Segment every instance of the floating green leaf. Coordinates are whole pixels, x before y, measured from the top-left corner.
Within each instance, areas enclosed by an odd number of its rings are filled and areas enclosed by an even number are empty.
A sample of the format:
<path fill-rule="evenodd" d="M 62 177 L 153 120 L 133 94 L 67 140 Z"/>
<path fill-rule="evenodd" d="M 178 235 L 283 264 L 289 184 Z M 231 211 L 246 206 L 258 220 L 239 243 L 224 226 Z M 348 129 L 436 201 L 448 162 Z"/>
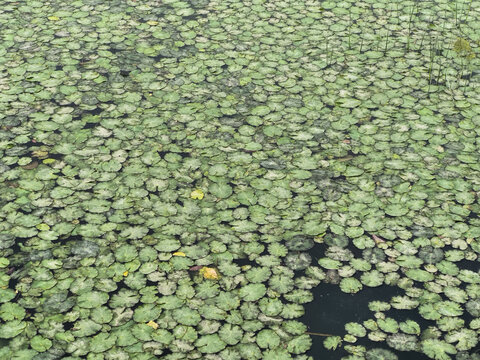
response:
<path fill-rule="evenodd" d="M 0 325 L 0 338 L 5 339 L 13 338 L 21 333 L 25 328 L 27 324 L 25 322 L 18 320 L 12 320 Z"/>

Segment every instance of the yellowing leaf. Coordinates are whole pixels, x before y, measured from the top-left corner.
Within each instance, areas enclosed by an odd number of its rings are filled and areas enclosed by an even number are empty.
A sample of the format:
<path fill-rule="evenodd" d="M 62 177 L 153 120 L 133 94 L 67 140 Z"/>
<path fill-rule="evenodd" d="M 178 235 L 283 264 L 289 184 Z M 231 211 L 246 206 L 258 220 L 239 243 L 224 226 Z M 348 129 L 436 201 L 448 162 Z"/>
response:
<path fill-rule="evenodd" d="M 153 329 L 157 329 L 159 326 L 157 323 L 151 320 L 152 321 L 150 321 L 145 325 L 152 327 Z"/>
<path fill-rule="evenodd" d="M 47 18 L 51 21 L 56 21 L 60 20 L 60 18 L 56 16 L 50 16 Z"/>
<path fill-rule="evenodd" d="M 210 279 L 215 280 L 219 278 L 219 274 L 218 273 L 214 268 L 204 267 L 198 272 L 206 279 Z"/>
<path fill-rule="evenodd" d="M 385 240 L 378 236 L 374 234 L 370 235 L 372 236 L 372 238 L 375 242 L 377 244 L 385 242 Z"/>
<path fill-rule="evenodd" d="M 175 252 L 174 251 L 173 256 L 178 256 L 185 257 L 186 255 L 185 253 L 181 252 Z"/>
<path fill-rule="evenodd" d="M 37 229 L 42 231 L 46 231 L 50 230 L 50 226 L 48 224 L 43 223 L 36 225 L 36 227 Z"/>
<path fill-rule="evenodd" d="M 130 273 L 127 271 L 126 270 L 123 274 L 124 277 L 125 275 L 125 277 Z"/>
<path fill-rule="evenodd" d="M 192 199 L 198 199 L 200 200 L 204 198 L 204 194 L 202 190 L 198 189 L 192 191 L 190 195 Z"/>
<path fill-rule="evenodd" d="M 158 24 L 158 21 L 155 21 L 151 20 L 146 22 L 148 23 L 146 24 L 153 25 L 151 26 L 156 25 Z"/>
<path fill-rule="evenodd" d="M 324 237 L 326 234 L 327 233 L 323 233 L 314 237 L 314 242 L 319 243 L 323 243 L 324 241 Z"/>
<path fill-rule="evenodd" d="M 32 156 L 40 158 L 41 158 L 49 155 L 48 151 L 38 150 L 34 150 L 36 151 L 32 151 Z"/>

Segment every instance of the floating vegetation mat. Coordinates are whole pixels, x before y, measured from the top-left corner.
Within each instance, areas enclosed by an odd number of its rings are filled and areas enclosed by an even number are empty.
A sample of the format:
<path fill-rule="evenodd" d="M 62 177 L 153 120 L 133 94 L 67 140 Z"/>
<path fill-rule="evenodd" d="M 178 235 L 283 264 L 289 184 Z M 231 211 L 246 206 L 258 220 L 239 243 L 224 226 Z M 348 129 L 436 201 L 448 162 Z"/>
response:
<path fill-rule="evenodd" d="M 480 69 L 479 65 L 480 1 L 449 1 L 187 0 L 76 0 L 72 1 L 2 0 L 0 8 L 0 359 L 48 360 L 198 359 L 211 360 L 313 360 L 309 350 L 318 338 L 337 360 L 397 360 L 405 353 L 438 360 L 478 360 L 480 323 L 480 159 Z M 328 284 L 357 299 L 370 318 L 346 320 L 340 332 L 322 328 L 322 323 L 305 325 L 305 303 L 315 302 L 314 289 Z M 395 295 L 364 301 L 362 290 L 377 287 Z M 332 318 L 343 315 L 340 304 L 329 313 Z M 311 314 L 322 310 L 311 306 Z"/>

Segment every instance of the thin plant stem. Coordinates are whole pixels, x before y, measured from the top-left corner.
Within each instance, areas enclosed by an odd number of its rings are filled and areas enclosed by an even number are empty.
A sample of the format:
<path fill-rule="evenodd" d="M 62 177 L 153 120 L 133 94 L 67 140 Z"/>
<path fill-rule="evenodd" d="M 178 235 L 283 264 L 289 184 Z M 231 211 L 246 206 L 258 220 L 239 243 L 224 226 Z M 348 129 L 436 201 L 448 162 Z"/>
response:
<path fill-rule="evenodd" d="M 437 85 L 438 85 L 440 80 L 442 69 L 443 61 L 440 61 L 439 63 L 439 67 L 436 80 Z"/>
<path fill-rule="evenodd" d="M 441 75 L 442 69 L 441 64 L 440 64 L 437 75 L 436 80 L 436 84 L 439 85 L 440 83 L 440 81 L 439 83 Z"/>
<path fill-rule="evenodd" d="M 458 18 L 457 17 L 458 7 L 456 2 L 455 4 L 455 26 L 458 26 L 457 21 Z"/>
<path fill-rule="evenodd" d="M 465 19 L 465 23 L 467 23 L 469 14 L 471 10 L 473 0 L 470 0 L 469 6 L 467 11 L 466 12 Z"/>
<path fill-rule="evenodd" d="M 442 34 L 444 34 L 445 30 L 446 21 L 443 21 L 442 30 Z M 444 19 L 448 18 L 447 17 L 446 14 L 446 10 L 444 10 Z"/>
<path fill-rule="evenodd" d="M 420 52 L 421 50 L 422 49 L 425 36 L 425 33 L 424 33 L 421 39 L 420 45 L 419 48 Z"/>
<path fill-rule="evenodd" d="M 326 43 L 326 51 L 327 63 L 327 67 L 329 64 L 329 54 L 328 47 L 329 43 L 328 42 L 328 38 L 325 40 L 327 40 Z"/>
<path fill-rule="evenodd" d="M 430 45 L 430 58 L 429 71 L 429 75 L 428 90 L 429 92 L 432 80 L 432 75 L 433 65 L 435 54 L 436 48 L 435 50 L 435 45 L 433 44 L 431 35 L 429 33 Z"/>
<path fill-rule="evenodd" d="M 467 23 L 469 14 L 471 10 L 472 2 L 474 0 L 470 0 L 470 2 L 467 10 L 465 10 L 465 18 L 464 22 L 460 21 L 458 25 L 458 29 L 463 36 L 465 36 L 465 34 L 462 29 L 462 23 Z"/>
<path fill-rule="evenodd" d="M 311 332 L 307 331 L 306 333 L 305 331 L 305 334 L 317 336 L 327 337 L 330 336 L 334 336 L 331 334 L 323 333 Z"/>
<path fill-rule="evenodd" d="M 461 84 L 461 82 L 462 78 L 461 80 L 464 70 L 465 64 L 465 60 L 462 56 L 461 66 L 461 70 L 458 77 L 458 85 L 460 88 Z"/>
<path fill-rule="evenodd" d="M 387 29 L 387 34 L 386 39 L 384 53 L 385 53 L 387 52 L 388 44 L 389 35 L 390 31 L 388 30 Z"/>
<path fill-rule="evenodd" d="M 352 26 L 351 14 L 349 14 L 349 18 L 348 35 L 348 49 L 351 50 L 351 24 Z"/>
<path fill-rule="evenodd" d="M 433 64 L 437 50 L 437 43 L 438 37 L 435 37 L 435 43 L 432 44 L 432 42 L 430 39 L 430 73 L 428 81 L 429 85 L 431 84 L 432 80 L 432 76 Z"/>
<path fill-rule="evenodd" d="M 397 31 L 400 27 L 400 16 L 398 16 L 400 13 L 399 8 L 399 4 L 397 1 L 396 6 L 396 12 L 397 16 L 395 17 L 397 20 L 397 24 L 395 25 L 397 25 L 396 29 Z"/>
<path fill-rule="evenodd" d="M 409 51 L 410 42 L 411 32 L 411 26 L 414 14 L 415 8 L 415 7 L 419 5 L 415 4 L 412 8 L 409 19 L 408 26 L 407 44 L 407 51 Z"/>

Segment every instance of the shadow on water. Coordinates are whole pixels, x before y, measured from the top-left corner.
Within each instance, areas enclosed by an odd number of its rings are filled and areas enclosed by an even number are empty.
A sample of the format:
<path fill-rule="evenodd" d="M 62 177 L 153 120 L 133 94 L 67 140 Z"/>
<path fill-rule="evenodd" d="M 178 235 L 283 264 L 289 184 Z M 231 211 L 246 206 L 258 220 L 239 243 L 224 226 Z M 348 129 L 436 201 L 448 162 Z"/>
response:
<path fill-rule="evenodd" d="M 341 336 L 345 335 L 344 325 L 349 322 L 361 322 L 373 318 L 374 313 L 368 309 L 368 303 L 375 300 L 389 302 L 392 296 L 403 295 L 402 289 L 384 285 L 376 288 L 365 288 L 357 294 L 348 294 L 341 291 L 339 285 L 329 284 L 321 284 L 312 290 L 314 297 L 314 301 L 305 305 L 305 314 L 300 320 L 308 326 L 308 331 Z M 338 360 L 343 356 L 348 356 L 347 352 L 341 348 L 331 351 L 324 348 L 323 343 L 325 336 L 312 336 L 312 346 L 308 354 L 316 360 Z M 397 354 L 399 360 L 424 360 L 428 359 L 424 354 L 413 352 L 399 352 L 392 349 L 384 342 L 380 343 L 372 342 L 365 338 L 358 341 L 353 345 L 364 345 L 367 349 L 376 348 L 385 348 Z M 393 316 L 398 320 L 404 320 L 409 319 L 418 321 L 422 328 L 432 324 L 422 319 L 415 311 L 400 311 Z M 396 316 L 400 313 L 404 316 L 400 319 Z M 391 310 L 386 314 L 390 316 Z"/>

